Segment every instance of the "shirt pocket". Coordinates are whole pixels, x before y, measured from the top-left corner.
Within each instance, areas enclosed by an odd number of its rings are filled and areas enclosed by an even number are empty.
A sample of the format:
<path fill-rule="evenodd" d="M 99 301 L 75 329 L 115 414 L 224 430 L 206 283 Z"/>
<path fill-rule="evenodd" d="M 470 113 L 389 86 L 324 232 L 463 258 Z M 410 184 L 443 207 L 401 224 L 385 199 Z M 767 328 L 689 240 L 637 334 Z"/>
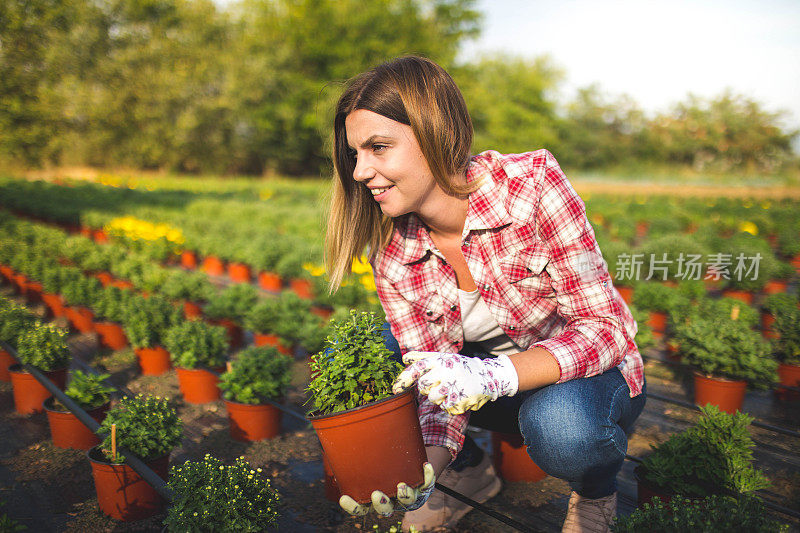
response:
<path fill-rule="evenodd" d="M 415 313 L 427 322 L 440 324 L 444 311 L 443 299 L 434 286 L 426 279 L 424 275 L 417 274 L 413 274 L 395 283 L 394 286 L 403 298 L 408 302 Z"/>
<path fill-rule="evenodd" d="M 543 298 L 551 297 L 555 295 L 551 285 L 551 280 L 545 269 L 550 260 L 549 252 L 544 242 L 538 241 L 533 244 L 509 255 L 500 260 L 500 269 L 508 282 L 526 297 Z"/>

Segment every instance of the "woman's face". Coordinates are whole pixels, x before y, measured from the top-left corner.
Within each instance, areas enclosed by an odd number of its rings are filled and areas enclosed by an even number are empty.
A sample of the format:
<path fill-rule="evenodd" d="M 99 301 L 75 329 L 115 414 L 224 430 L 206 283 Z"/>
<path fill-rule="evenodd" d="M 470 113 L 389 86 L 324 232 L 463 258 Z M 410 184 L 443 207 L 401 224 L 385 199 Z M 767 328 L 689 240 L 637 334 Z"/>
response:
<path fill-rule="evenodd" d="M 395 121 L 371 111 L 361 109 L 351 112 L 345 119 L 347 141 L 356 163 L 353 175 L 354 179 L 369 188 L 385 215 L 393 218 L 412 212 L 420 213 L 426 203 L 444 193 L 437 185 L 410 126 Z"/>

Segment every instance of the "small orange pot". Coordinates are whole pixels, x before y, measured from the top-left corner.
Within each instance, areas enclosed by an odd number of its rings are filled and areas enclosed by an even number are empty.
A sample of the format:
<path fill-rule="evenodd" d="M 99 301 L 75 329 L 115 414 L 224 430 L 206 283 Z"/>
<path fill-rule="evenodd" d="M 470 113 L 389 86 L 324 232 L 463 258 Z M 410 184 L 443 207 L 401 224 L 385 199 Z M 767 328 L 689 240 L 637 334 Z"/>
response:
<path fill-rule="evenodd" d="M 504 480 L 512 482 L 521 481 L 536 482 L 548 476 L 542 469 L 538 467 L 528 454 L 521 435 L 496 432 L 492 432 L 492 458 L 494 466 L 498 473 Z"/>
<path fill-rule="evenodd" d="M 211 275 L 222 276 L 225 272 L 224 262 L 215 256 L 211 255 L 204 258 L 202 265 L 202 270 Z"/>
<path fill-rule="evenodd" d="M 312 285 L 311 281 L 306 279 L 297 278 L 290 280 L 290 287 L 300 298 L 307 299 L 313 299 Z"/>
<path fill-rule="evenodd" d="M 145 348 L 136 348 L 134 351 L 137 356 L 141 371 L 143 375 L 161 375 L 168 371 L 172 368 L 169 351 L 160 346 Z"/>
<path fill-rule="evenodd" d="M 52 395 L 33 375 L 24 370 L 21 365 L 16 364 L 9 367 L 13 391 L 13 395 L 16 409 L 18 413 L 25 415 L 43 411 L 43 402 Z M 61 390 L 65 388 L 67 373 L 67 368 L 51 371 L 42 371 L 43 374 Z"/>
<path fill-rule="evenodd" d="M 742 380 L 731 380 L 708 377 L 696 372 L 694 375 L 694 392 L 695 404 L 699 406 L 703 406 L 709 403 L 718 406 L 721 411 L 732 414 L 741 409 L 745 395 L 747 382 Z"/>
<path fill-rule="evenodd" d="M 753 299 L 753 295 L 751 292 L 739 290 L 729 289 L 725 289 L 721 292 L 723 297 L 733 298 L 741 301 L 749 305 L 752 304 Z"/>
<path fill-rule="evenodd" d="M 11 380 L 9 369 L 11 366 L 18 363 L 16 359 L 8 352 L 4 350 L 0 349 L 0 381 L 6 382 L 10 382 Z"/>
<path fill-rule="evenodd" d="M 93 230 L 92 237 L 95 242 L 99 244 L 105 244 L 109 242 L 109 238 L 103 229 Z"/>
<path fill-rule="evenodd" d="M 315 306 L 311 306 L 311 311 L 314 315 L 318 316 L 327 322 L 333 314 L 333 309 L 325 307 Z"/>
<path fill-rule="evenodd" d="M 224 400 L 228 413 L 230 434 L 233 439 L 238 441 L 247 442 L 271 439 L 279 434 L 280 430 L 282 414 L 281 410 L 269 404 L 247 404 Z"/>
<path fill-rule="evenodd" d="M 220 319 L 213 319 L 209 321 L 212 324 L 222 326 L 226 328 L 229 343 L 231 348 L 234 349 L 240 347 L 243 343 L 243 330 L 238 324 L 227 318 Z"/>
<path fill-rule="evenodd" d="M 620 286 L 615 288 L 617 289 L 623 299 L 626 303 L 631 304 L 633 297 L 633 288 L 625 286 Z"/>
<path fill-rule="evenodd" d="M 266 271 L 261 271 L 258 276 L 258 282 L 260 287 L 264 290 L 272 292 L 280 292 L 282 287 L 282 281 L 279 275 L 275 273 Z"/>
<path fill-rule="evenodd" d="M 95 331 L 98 333 L 101 345 L 102 345 L 113 350 L 120 350 L 128 346 L 128 340 L 122 327 L 118 323 L 107 321 L 102 322 L 96 322 L 94 325 Z"/>
<path fill-rule="evenodd" d="M 783 293 L 787 292 L 788 283 L 784 280 L 769 280 L 765 285 L 762 290 L 763 293 L 767 295 Z"/>
<path fill-rule="evenodd" d="M 64 303 L 62 297 L 58 294 L 43 292 L 42 295 L 42 299 L 45 304 L 50 310 L 52 316 L 56 318 L 58 317 L 65 316 L 65 312 Z"/>
<path fill-rule="evenodd" d="M 783 400 L 795 400 L 800 399 L 800 392 L 783 387 L 800 387 L 800 366 L 780 363 L 778 369 L 778 374 L 780 379 L 779 386 L 775 391 L 779 398 Z"/>
<path fill-rule="evenodd" d="M 113 276 L 110 272 L 104 271 L 100 271 L 92 275 L 99 280 L 104 287 L 110 285 L 114 280 Z"/>
<path fill-rule="evenodd" d="M 403 393 L 357 408 L 329 415 L 308 417 L 318 435 L 325 454 L 330 463 L 336 481 L 342 493 L 350 495 L 354 500 L 362 504 L 369 502 L 372 491 L 380 490 L 390 497 L 396 496 L 397 484 L 402 481 L 411 486 L 419 486 L 423 481 L 423 466 L 427 458 L 421 434 L 414 393 L 411 389 Z"/>
<path fill-rule="evenodd" d="M 280 354 L 291 355 L 291 350 L 280 343 L 280 338 L 276 335 L 270 334 L 254 333 L 254 346 L 272 346 L 276 348 Z"/>
<path fill-rule="evenodd" d="M 113 280 L 110 285 L 117 287 L 121 289 L 126 289 L 131 290 L 135 288 L 134 284 L 132 282 L 125 280 Z"/>
<path fill-rule="evenodd" d="M 90 227 L 83 225 L 81 225 L 79 230 L 81 235 L 88 238 L 92 238 L 93 231 Z"/>
<path fill-rule="evenodd" d="M 42 301 L 42 294 L 44 290 L 42 284 L 38 282 L 29 281 L 27 284 L 27 297 L 30 303 L 34 304 Z"/>
<path fill-rule="evenodd" d="M 323 451 L 322 455 L 324 475 L 324 484 L 325 496 L 327 500 L 334 502 L 338 504 L 339 500 L 342 495 L 340 491 L 328 459 Z"/>
<path fill-rule="evenodd" d="M 775 319 L 771 314 L 766 312 L 762 312 L 761 317 L 762 334 L 766 338 L 771 339 L 775 339 L 779 338 L 779 333 L 778 333 L 772 329 Z"/>
<path fill-rule="evenodd" d="M 186 301 L 183 303 L 184 315 L 186 319 L 201 318 L 202 316 L 202 308 L 200 304 L 194 302 Z"/>
<path fill-rule="evenodd" d="M 81 306 L 65 306 L 65 314 L 75 329 L 82 333 L 90 333 L 94 331 L 94 326 L 93 321 L 94 314 L 89 308 Z"/>
<path fill-rule="evenodd" d="M 218 387 L 219 380 L 219 376 L 210 370 L 204 369 L 191 369 L 176 367 L 178 378 L 180 391 L 187 403 L 200 404 L 216 401 L 220 399 L 220 391 Z M 212 369 L 218 373 L 224 372 L 225 368 Z"/>
<path fill-rule="evenodd" d="M 129 466 L 125 464 L 113 464 L 107 461 L 98 448 L 94 447 L 87 452 L 87 456 L 91 464 L 100 510 L 105 514 L 116 520 L 126 522 L 140 520 L 156 514 L 162 510 L 166 502 L 154 489 Z M 144 461 L 157 475 L 166 481 L 168 476 L 169 464 L 169 453 L 159 458 Z"/>
<path fill-rule="evenodd" d="M 187 269 L 196 269 L 198 264 L 197 255 L 192 251 L 186 250 L 181 253 L 180 265 Z"/>
<path fill-rule="evenodd" d="M 228 263 L 228 274 L 232 281 L 240 283 L 248 283 L 251 281 L 252 275 L 250 267 L 244 263 L 234 262 Z"/>
<path fill-rule="evenodd" d="M 647 322 L 648 325 L 652 330 L 653 335 L 658 338 L 662 338 L 666 329 L 667 319 L 667 315 L 665 312 L 657 311 L 649 311 L 649 318 Z"/>
<path fill-rule="evenodd" d="M 100 444 L 101 439 L 85 425 L 70 411 L 62 411 L 54 409 L 54 399 L 52 396 L 43 402 L 43 406 L 46 412 L 54 446 L 66 449 L 72 449 L 87 450 Z M 110 401 L 103 405 L 87 412 L 97 423 L 102 423 L 110 406 Z"/>

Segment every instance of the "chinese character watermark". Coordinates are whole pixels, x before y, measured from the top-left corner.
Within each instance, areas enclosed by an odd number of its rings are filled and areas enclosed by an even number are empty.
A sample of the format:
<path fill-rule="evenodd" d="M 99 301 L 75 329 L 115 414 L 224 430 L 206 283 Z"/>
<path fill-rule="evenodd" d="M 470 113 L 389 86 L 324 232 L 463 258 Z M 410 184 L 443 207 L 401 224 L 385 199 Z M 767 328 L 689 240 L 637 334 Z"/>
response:
<path fill-rule="evenodd" d="M 687 254 L 681 253 L 675 258 L 670 258 L 668 253 L 659 254 L 644 254 L 640 253 L 632 254 L 623 253 L 618 255 L 614 279 L 621 281 L 629 280 L 633 281 L 642 279 L 666 281 L 672 272 L 675 279 L 692 280 L 717 280 L 724 279 L 729 280 L 733 277 L 738 281 L 758 279 L 759 266 L 762 255 L 758 252 L 753 256 L 748 256 L 741 252 L 735 257 L 729 253 L 717 253 L 707 254 L 704 262 L 701 254 Z M 642 278 L 643 270 L 647 274 Z"/>

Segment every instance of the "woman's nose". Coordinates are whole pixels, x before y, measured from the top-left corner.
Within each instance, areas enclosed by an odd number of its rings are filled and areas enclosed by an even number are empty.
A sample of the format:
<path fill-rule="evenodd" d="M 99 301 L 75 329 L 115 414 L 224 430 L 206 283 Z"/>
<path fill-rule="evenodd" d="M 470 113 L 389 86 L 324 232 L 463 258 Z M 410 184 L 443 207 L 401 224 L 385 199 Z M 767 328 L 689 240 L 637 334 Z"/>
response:
<path fill-rule="evenodd" d="M 356 160 L 356 165 L 354 169 L 353 176 L 356 181 L 363 182 L 370 180 L 375 174 L 375 169 L 364 160 L 367 158 L 361 158 Z"/>

